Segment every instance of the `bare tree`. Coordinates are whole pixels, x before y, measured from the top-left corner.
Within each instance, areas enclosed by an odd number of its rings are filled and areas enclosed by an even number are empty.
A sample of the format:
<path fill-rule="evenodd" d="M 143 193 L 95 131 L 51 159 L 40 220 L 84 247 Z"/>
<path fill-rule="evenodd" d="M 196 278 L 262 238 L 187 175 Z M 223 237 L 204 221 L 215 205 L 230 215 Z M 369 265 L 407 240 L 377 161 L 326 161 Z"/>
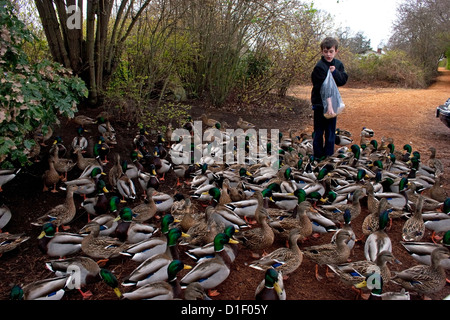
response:
<path fill-rule="evenodd" d="M 150 4 L 150 0 L 86 0 L 34 0 L 38 11 L 53 59 L 66 67 L 70 68 L 87 82 L 89 90 L 89 103 L 94 106 L 98 104 L 101 91 L 104 89 L 105 79 L 111 75 L 117 65 L 117 60 L 121 53 L 123 45 L 145 8 Z M 80 23 L 72 25 L 68 23 L 75 15 Z M 86 10 L 86 24 L 83 23 Z M 114 13 L 114 23 L 110 22 Z M 76 8 L 76 11 L 68 10 Z M 83 27 L 87 29 L 83 33 Z M 85 10 L 84 2 L 87 6 Z"/>
<path fill-rule="evenodd" d="M 425 71 L 427 84 L 431 82 L 437 73 L 437 67 L 438 63 L 450 41 L 450 2 L 447 0 L 406 0 L 398 7 L 397 14 L 397 19 L 394 25 L 394 32 L 389 41 L 389 47 L 401 49 L 408 53 Z"/>

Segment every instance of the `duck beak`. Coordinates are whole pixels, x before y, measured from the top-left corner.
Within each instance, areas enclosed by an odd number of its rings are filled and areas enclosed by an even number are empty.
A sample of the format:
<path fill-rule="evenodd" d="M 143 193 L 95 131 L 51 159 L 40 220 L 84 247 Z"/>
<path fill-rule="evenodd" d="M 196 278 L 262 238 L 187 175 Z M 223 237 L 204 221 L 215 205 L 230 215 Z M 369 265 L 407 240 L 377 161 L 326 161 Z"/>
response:
<path fill-rule="evenodd" d="M 192 266 L 188 265 L 185 264 L 183 268 L 184 270 L 188 270 L 192 269 Z"/>
<path fill-rule="evenodd" d="M 43 231 L 39 234 L 38 239 L 42 239 L 45 235 L 45 232 Z"/>
<path fill-rule="evenodd" d="M 116 222 L 120 220 L 121 219 L 120 215 L 118 216 L 114 219 L 114 222 Z"/>
<path fill-rule="evenodd" d="M 235 240 L 230 238 L 228 243 L 235 244 L 239 244 L 239 241 Z"/>
<path fill-rule="evenodd" d="M 118 289 L 120 288 L 114 288 L 114 292 L 117 296 L 119 298 L 123 297 L 122 296 L 122 294 L 120 290 Z"/>
<path fill-rule="evenodd" d="M 366 287 L 367 287 L 367 283 L 366 280 L 363 281 L 354 285 L 354 287 L 360 289 Z"/>
<path fill-rule="evenodd" d="M 190 235 L 186 233 L 182 232 L 181 236 L 186 238 L 189 237 L 190 237 Z"/>
<path fill-rule="evenodd" d="M 278 295 L 281 295 L 283 291 L 282 289 L 277 282 L 274 284 L 274 289 Z"/>
<path fill-rule="evenodd" d="M 109 190 L 105 187 L 104 186 L 103 190 L 105 193 L 109 193 Z"/>

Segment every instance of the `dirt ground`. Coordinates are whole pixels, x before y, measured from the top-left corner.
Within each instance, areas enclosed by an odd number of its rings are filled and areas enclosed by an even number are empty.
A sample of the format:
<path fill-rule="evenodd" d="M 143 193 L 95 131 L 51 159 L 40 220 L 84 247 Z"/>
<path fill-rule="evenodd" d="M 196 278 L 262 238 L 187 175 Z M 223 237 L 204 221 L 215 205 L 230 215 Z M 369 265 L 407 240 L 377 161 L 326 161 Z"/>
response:
<path fill-rule="evenodd" d="M 437 149 L 437 156 L 445 164 L 444 186 L 450 195 L 450 151 L 448 147 L 450 131 L 435 115 L 436 107 L 447 100 L 450 89 L 450 71 L 442 71 L 436 83 L 427 89 L 418 90 L 395 88 L 371 88 L 350 84 L 340 89 L 347 110 L 338 118 L 338 127 L 352 132 L 355 143 L 359 143 L 359 136 L 363 127 L 372 128 L 375 133 L 374 138 L 380 141 L 383 136 L 394 138 L 397 149 L 408 143 L 416 150 L 421 151 L 423 162 L 429 157 L 428 147 L 433 146 Z M 47 167 L 45 152 L 49 150 L 44 148 L 41 162 L 23 170 L 15 179 L 3 186 L 3 199 L 14 215 L 2 232 L 25 233 L 31 238 L 15 250 L 3 254 L 0 258 L 0 300 L 7 300 L 12 286 L 16 284 L 27 284 L 40 279 L 54 277 L 44 266 L 50 258 L 38 251 L 37 238 L 41 230 L 30 223 L 56 205 L 64 201 L 65 194 L 62 190 L 55 194 L 42 191 L 41 174 Z M 258 128 L 277 128 L 287 134 L 288 128 L 295 128 L 297 133 L 312 133 L 312 113 L 308 103 L 310 87 L 295 87 L 290 90 L 289 108 L 276 108 L 272 106 L 262 105 L 251 110 L 241 110 L 231 107 L 218 110 L 202 107 L 193 108 L 191 112 L 193 119 L 197 119 L 203 112 L 220 121 L 225 121 L 233 127 L 240 116 L 256 124 Z M 336 278 L 326 278 L 319 282 L 314 277 L 314 263 L 305 258 L 298 270 L 284 282 L 288 300 L 355 300 L 355 292 L 345 286 Z M 253 300 L 256 287 L 263 278 L 263 273 L 247 266 L 253 259 L 248 250 L 240 245 L 239 253 L 232 267 L 230 275 L 217 289 L 220 293 L 214 300 Z M 403 264 L 390 266 L 392 271 L 399 271 L 417 264 L 400 245 L 402 227 L 404 220 L 396 219 L 389 231 L 393 244 L 393 253 Z M 120 152 L 126 158 L 132 147 L 132 140 L 137 130 L 131 129 L 124 124 L 112 122 L 117 132 L 118 144 L 112 152 Z M 124 257 L 110 260 L 106 267 L 112 271 L 121 282 L 138 264 Z M 103 283 L 95 283 L 88 287 L 94 294 L 89 300 L 112 300 L 117 298 L 111 289 Z M 86 212 L 80 207 L 81 197 L 75 196 L 77 215 L 71 225 L 71 232 L 77 232 L 87 221 Z M 68 145 L 75 134 L 75 124 L 65 121 L 55 129 L 55 135 L 60 135 Z M 161 192 L 190 194 L 188 188 L 176 188 L 173 173 L 167 175 L 166 180 L 161 186 Z M 300 244 L 300 248 L 330 241 L 332 234 L 327 234 L 317 238 L 311 238 Z M 361 225 L 367 210 L 363 200 L 363 213 L 351 223 L 357 236 L 361 236 Z M 353 261 L 364 259 L 363 251 L 364 243 L 358 242 L 351 257 Z M 450 294 L 449 284 L 443 290 L 429 296 L 434 300 L 441 300 Z M 64 300 L 81 300 L 81 295 L 74 289 L 65 293 Z M 195 262 L 187 256 L 181 247 L 181 259 L 192 266 Z M 385 285 L 385 291 L 399 291 L 399 286 L 391 283 Z M 270 251 L 285 244 L 281 241 L 275 241 Z M 80 174 L 75 170 L 69 173 L 69 180 Z M 79 113 L 95 115 L 97 111 L 85 110 Z M 423 241 L 430 241 L 430 234 L 428 230 Z M 139 199 L 129 206 L 133 206 L 143 200 Z M 105 173 L 111 168 L 110 164 L 105 167 Z M 119 287 L 124 293 L 130 289 Z M 204 209 L 196 203 L 197 210 Z M 419 299 L 413 294 L 410 299 Z M 326 270 L 320 269 L 321 275 Z"/>

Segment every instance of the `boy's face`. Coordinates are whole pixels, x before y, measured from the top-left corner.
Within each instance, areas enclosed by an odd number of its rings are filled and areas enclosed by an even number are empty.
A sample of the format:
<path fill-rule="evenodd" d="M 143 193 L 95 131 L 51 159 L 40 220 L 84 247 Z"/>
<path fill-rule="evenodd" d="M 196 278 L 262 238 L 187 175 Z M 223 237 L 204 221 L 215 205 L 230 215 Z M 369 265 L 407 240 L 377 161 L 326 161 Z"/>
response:
<path fill-rule="evenodd" d="M 330 48 L 323 48 L 321 52 L 326 61 L 330 62 L 334 59 L 336 54 L 337 54 L 337 51 L 334 46 Z"/>

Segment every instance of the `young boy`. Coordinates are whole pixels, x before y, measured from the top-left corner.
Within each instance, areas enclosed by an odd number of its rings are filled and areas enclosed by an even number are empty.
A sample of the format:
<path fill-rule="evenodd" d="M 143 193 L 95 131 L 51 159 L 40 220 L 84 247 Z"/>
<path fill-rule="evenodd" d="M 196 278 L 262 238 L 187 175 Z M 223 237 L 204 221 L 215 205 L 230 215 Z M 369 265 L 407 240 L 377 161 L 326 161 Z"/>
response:
<path fill-rule="evenodd" d="M 325 79 L 329 70 L 331 71 L 337 86 L 345 85 L 348 79 L 348 76 L 341 61 L 335 58 L 338 51 L 338 41 L 331 37 L 327 37 L 320 44 L 322 56 L 320 60 L 315 66 L 311 75 L 311 78 L 313 86 L 311 96 L 312 109 L 314 110 L 314 136 L 313 141 L 314 157 L 319 159 L 320 158 L 330 156 L 334 153 L 336 121 L 336 117 L 334 117 L 327 119 L 324 115 L 322 100 L 320 93 L 321 86 Z"/>

